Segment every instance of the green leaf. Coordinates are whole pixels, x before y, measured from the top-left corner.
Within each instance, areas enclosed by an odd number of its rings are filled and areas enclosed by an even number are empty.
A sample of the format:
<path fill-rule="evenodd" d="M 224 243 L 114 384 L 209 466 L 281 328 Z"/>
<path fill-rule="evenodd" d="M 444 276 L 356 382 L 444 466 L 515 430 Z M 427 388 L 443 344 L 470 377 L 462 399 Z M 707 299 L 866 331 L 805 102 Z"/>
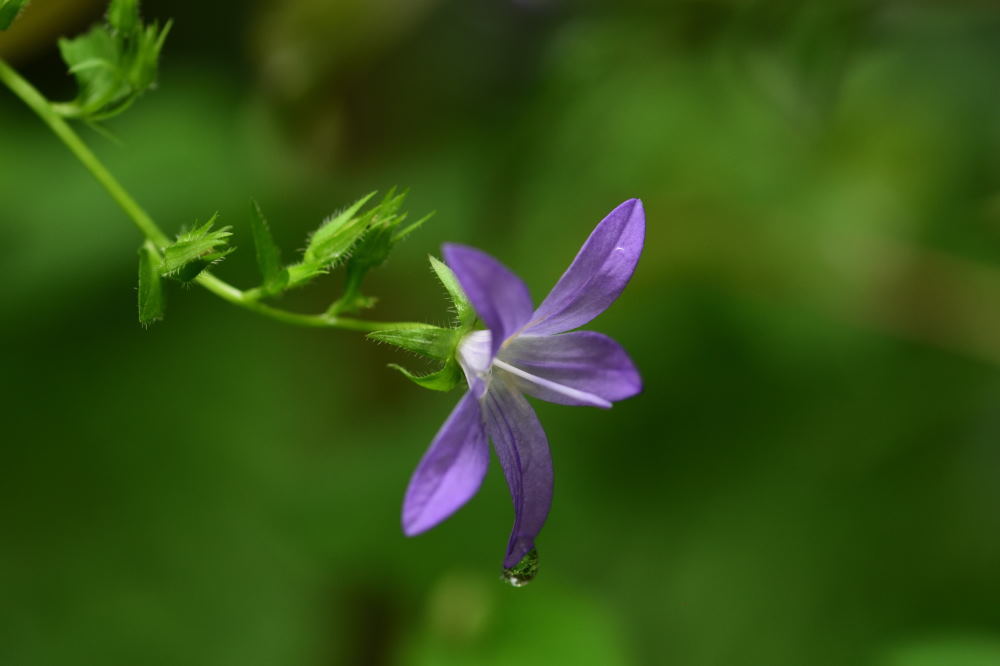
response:
<path fill-rule="evenodd" d="M 180 234 L 175 242 L 166 248 L 163 253 L 163 261 L 160 269 L 161 275 L 178 279 L 185 282 L 193 279 L 210 265 L 219 261 L 232 252 L 234 248 L 225 248 L 231 233 L 228 226 L 213 231 L 212 226 L 217 218 L 217 214 L 200 227 Z"/>
<path fill-rule="evenodd" d="M 409 324 L 391 328 L 383 329 L 369 333 L 367 337 L 373 340 L 389 344 L 433 359 L 446 360 L 454 356 L 458 341 L 459 333 L 458 329 L 443 328 L 427 324 Z"/>
<path fill-rule="evenodd" d="M 138 0 L 112 0 L 108 8 L 106 15 L 107 22 L 111 28 L 118 32 L 130 35 L 139 27 L 139 13 Z"/>
<path fill-rule="evenodd" d="M 74 39 L 60 39 L 59 45 L 60 52 L 72 75 L 76 78 L 79 89 L 77 97 L 70 102 L 53 105 L 53 109 L 62 116 L 93 121 L 108 118 L 124 111 L 140 96 L 155 85 L 162 48 L 170 27 L 170 21 L 161 28 L 156 22 L 145 26 L 140 20 L 137 0 L 113 0 L 105 17 L 105 23 L 96 26 L 86 33 Z"/>
<path fill-rule="evenodd" d="M 69 72 L 76 78 L 79 88 L 79 93 L 75 101 L 69 105 L 76 109 L 77 115 L 85 116 L 115 102 L 119 97 L 125 97 L 122 91 L 120 54 L 110 33 L 102 27 L 97 27 L 73 40 L 60 39 L 58 44 L 63 60 L 69 67 Z"/>
<path fill-rule="evenodd" d="M 142 325 L 146 326 L 163 318 L 165 306 L 165 302 L 159 266 L 160 260 L 154 249 L 145 244 L 139 251 L 138 300 L 139 321 Z"/>
<path fill-rule="evenodd" d="M 287 286 L 289 279 L 288 270 L 282 266 L 280 259 L 280 250 L 274 241 L 266 219 L 257 201 L 252 201 L 253 215 L 251 219 L 251 226 L 257 263 L 263 279 L 262 288 L 265 295 L 273 295 L 279 293 Z"/>
<path fill-rule="evenodd" d="M 446 392 L 451 390 L 461 383 L 463 378 L 463 373 L 456 359 L 452 356 L 440 370 L 426 375 L 417 376 L 398 364 L 389 364 L 389 367 L 399 371 L 408 379 L 420 386 L 427 389 Z"/>
<path fill-rule="evenodd" d="M 0 0 L 0 30 L 7 30 L 27 4 L 27 0 Z"/>
<path fill-rule="evenodd" d="M 461 287 L 453 271 L 443 262 L 432 256 L 429 256 L 432 269 L 447 292 L 454 308 L 459 325 L 464 329 L 470 327 L 476 318 L 476 314 L 467 297 Z"/>

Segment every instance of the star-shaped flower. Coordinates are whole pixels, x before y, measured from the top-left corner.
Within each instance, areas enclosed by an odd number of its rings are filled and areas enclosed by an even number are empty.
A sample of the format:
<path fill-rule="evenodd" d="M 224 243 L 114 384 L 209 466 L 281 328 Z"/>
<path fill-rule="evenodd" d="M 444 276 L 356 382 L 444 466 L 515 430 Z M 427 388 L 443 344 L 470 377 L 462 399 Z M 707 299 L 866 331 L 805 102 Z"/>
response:
<path fill-rule="evenodd" d="M 487 330 L 469 332 L 458 345 L 457 357 L 470 387 L 441 428 L 414 473 L 405 496 L 402 519 L 404 531 L 409 537 L 424 532 L 449 517 L 477 492 L 486 474 L 489 456 L 487 438 L 492 440 L 511 492 L 515 510 L 515 521 L 503 565 L 512 568 L 532 549 L 549 511 L 552 497 L 553 475 L 547 438 L 525 394 L 554 403 L 609 408 L 613 402 L 633 396 L 641 390 L 641 380 L 635 366 L 619 344 L 603 334 L 587 331 L 566 332 L 587 324 L 616 300 L 633 274 L 643 247 L 645 224 L 643 205 L 633 198 L 619 205 L 597 225 L 566 272 L 536 310 L 526 286 L 516 275 L 490 255 L 465 245 L 444 245 L 443 256 Z"/>

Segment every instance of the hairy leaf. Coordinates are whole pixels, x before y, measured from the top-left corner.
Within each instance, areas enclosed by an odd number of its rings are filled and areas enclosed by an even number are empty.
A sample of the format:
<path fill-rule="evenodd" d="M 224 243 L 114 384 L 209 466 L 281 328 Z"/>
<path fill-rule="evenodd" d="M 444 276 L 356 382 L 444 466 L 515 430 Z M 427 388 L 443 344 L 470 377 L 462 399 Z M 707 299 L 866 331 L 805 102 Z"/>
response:
<path fill-rule="evenodd" d="M 159 267 L 160 260 L 154 249 L 146 245 L 140 247 L 139 254 L 138 291 L 138 314 L 140 323 L 146 326 L 163 318 L 165 306 L 165 301 Z"/>
<path fill-rule="evenodd" d="M 265 295 L 273 295 L 279 293 L 287 286 L 289 279 L 289 272 L 280 262 L 280 250 L 274 241 L 266 219 L 258 203 L 254 200 L 252 204 L 253 214 L 251 218 L 251 226 L 257 263 L 262 276 L 262 289 Z"/>

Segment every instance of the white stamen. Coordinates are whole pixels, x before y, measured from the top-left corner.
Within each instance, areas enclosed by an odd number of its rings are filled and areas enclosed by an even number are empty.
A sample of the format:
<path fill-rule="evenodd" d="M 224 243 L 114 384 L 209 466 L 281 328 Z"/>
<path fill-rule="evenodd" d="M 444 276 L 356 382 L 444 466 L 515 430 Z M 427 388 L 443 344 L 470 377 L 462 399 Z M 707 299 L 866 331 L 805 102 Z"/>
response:
<path fill-rule="evenodd" d="M 499 359 L 495 357 L 493 365 L 528 381 L 566 396 L 586 403 L 595 406 L 607 408 L 613 406 L 610 402 L 593 394 L 566 386 L 529 373 Z"/>

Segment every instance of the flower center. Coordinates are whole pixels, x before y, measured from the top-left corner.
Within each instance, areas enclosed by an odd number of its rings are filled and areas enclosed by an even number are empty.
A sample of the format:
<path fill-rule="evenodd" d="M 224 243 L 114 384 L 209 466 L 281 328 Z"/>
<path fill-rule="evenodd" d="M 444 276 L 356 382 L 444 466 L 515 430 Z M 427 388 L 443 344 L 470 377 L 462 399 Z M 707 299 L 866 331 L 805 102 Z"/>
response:
<path fill-rule="evenodd" d="M 491 363 L 491 332 L 487 330 L 472 331 L 462 339 L 458 346 L 457 357 L 459 362 L 471 384 L 473 377 L 483 379 L 489 374 Z"/>

